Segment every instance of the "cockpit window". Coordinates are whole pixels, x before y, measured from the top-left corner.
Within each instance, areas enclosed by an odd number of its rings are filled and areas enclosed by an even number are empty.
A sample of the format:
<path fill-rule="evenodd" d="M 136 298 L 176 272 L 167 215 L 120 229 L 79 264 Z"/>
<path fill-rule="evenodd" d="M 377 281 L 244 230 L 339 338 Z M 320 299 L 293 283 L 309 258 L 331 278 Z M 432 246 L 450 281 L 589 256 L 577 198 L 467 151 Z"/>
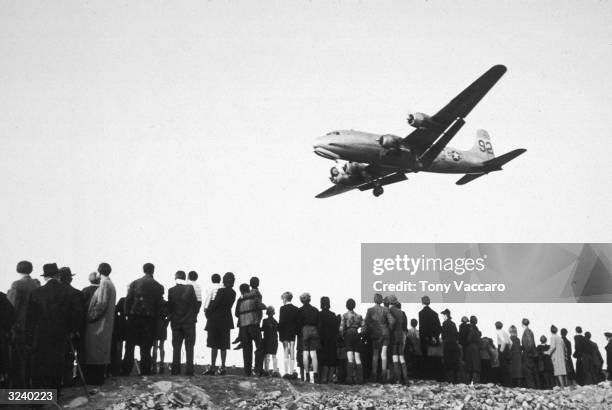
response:
<path fill-rule="evenodd" d="M 340 135 L 340 132 L 338 131 L 332 131 L 334 132 L 330 132 L 325 135 Z"/>

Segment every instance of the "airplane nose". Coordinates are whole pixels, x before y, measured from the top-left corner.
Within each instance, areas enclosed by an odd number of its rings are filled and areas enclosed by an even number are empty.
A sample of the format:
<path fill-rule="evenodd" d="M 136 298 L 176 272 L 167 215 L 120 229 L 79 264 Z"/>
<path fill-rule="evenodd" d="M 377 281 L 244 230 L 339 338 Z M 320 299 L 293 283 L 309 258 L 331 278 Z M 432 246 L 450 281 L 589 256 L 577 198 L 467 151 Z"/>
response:
<path fill-rule="evenodd" d="M 313 148 L 323 148 L 328 144 L 328 140 L 327 136 L 318 136 L 320 137 L 316 137 L 313 141 Z"/>

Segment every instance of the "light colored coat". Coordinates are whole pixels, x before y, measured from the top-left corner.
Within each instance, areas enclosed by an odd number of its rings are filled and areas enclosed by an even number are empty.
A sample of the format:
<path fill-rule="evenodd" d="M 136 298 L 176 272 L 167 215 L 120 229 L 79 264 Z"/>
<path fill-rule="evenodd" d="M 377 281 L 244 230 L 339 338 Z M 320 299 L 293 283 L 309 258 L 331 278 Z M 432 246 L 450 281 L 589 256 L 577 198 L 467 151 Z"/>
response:
<path fill-rule="evenodd" d="M 566 370 L 565 359 L 565 345 L 562 339 L 562 337 L 557 334 L 552 334 L 551 337 L 549 350 L 546 352 L 550 355 L 553 364 L 554 372 L 554 376 L 563 376 L 567 374 Z"/>
<path fill-rule="evenodd" d="M 86 363 L 89 365 L 105 365 L 110 363 L 111 354 L 111 344 L 114 322 L 115 313 L 116 295 L 115 287 L 108 277 L 102 276 L 99 287 L 95 292 L 90 303 L 87 316 L 87 324 L 85 334 L 85 343 Z"/>

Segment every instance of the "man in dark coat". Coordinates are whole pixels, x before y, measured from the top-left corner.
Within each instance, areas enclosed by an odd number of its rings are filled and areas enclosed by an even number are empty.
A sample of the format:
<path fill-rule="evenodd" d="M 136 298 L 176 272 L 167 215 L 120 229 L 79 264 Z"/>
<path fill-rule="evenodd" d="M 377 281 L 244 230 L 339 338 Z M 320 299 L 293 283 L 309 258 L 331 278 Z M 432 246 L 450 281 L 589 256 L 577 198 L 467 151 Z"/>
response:
<path fill-rule="evenodd" d="M 75 299 L 71 297 L 66 287 L 59 282 L 59 270 L 55 263 L 43 265 L 43 276 L 47 283 L 31 292 L 26 315 L 26 340 L 31 343 L 32 354 L 31 361 L 32 365 L 31 374 L 33 388 L 50 388 L 60 390 L 62 386 L 62 379 L 65 357 L 65 347 L 72 330 L 76 328 L 79 318 L 78 313 L 81 307 Z"/>
<path fill-rule="evenodd" d="M 573 356 L 576 360 L 576 380 L 577 384 L 581 385 L 588 384 L 593 384 L 590 376 L 590 372 L 587 372 L 587 368 L 590 368 L 590 358 L 585 353 L 586 340 L 582 334 L 582 328 L 579 326 L 575 328 L 576 334 L 574 337 L 574 346 L 575 348 Z M 587 362 L 585 367 L 585 361 Z"/>
<path fill-rule="evenodd" d="M 230 346 L 230 330 L 234 328 L 232 313 L 232 307 L 236 298 L 236 293 L 233 289 L 235 278 L 233 272 L 227 272 L 223 277 L 223 288 L 218 289 L 214 298 L 205 310 L 207 321 L 205 329 L 208 334 L 207 341 L 207 345 L 211 350 L 211 367 L 205 374 L 212 375 L 216 372 L 220 375 L 225 375 L 226 353 Z M 221 353 L 221 368 L 216 370 L 216 361 L 219 349 Z"/>
<path fill-rule="evenodd" d="M 13 306 L 4 293 L 0 292 L 0 387 L 6 388 L 9 387 L 9 379 L 10 345 L 12 328 L 16 320 L 16 311 Z"/>
<path fill-rule="evenodd" d="M 325 296 L 320 299 L 321 310 L 319 316 L 319 323 L 318 328 L 321 344 L 319 363 L 321 368 L 320 377 L 321 383 L 327 383 L 331 381 L 332 372 L 337 363 L 337 345 L 339 326 L 340 326 L 336 314 L 330 310 L 330 301 L 329 297 Z"/>
<path fill-rule="evenodd" d="M 605 348 L 606 352 L 607 374 L 607 380 L 612 380 L 612 333 L 608 332 L 604 334 L 607 340 L 607 343 Z"/>
<path fill-rule="evenodd" d="M 30 385 L 30 352 L 27 347 L 26 338 L 26 313 L 31 293 L 35 289 L 39 287 L 38 283 L 30 277 L 33 268 L 31 262 L 27 261 L 22 261 L 17 264 L 17 271 L 21 277 L 13 283 L 7 294 L 8 299 L 12 304 L 16 311 L 16 322 L 13 328 L 12 335 L 11 364 L 11 387 L 16 388 L 28 388 Z"/>
<path fill-rule="evenodd" d="M 71 334 L 70 340 L 66 342 L 66 353 L 64 366 L 63 383 L 64 387 L 71 387 L 73 384 L 74 366 L 75 356 L 72 348 L 80 350 L 81 344 L 81 332 L 84 327 L 85 323 L 84 297 L 82 292 L 74 288 L 71 284 L 73 275 L 69 267 L 63 267 L 59 269 L 59 282 L 65 287 L 71 301 L 71 305 L 78 306 L 78 310 L 72 313 L 76 321 L 70 330 Z M 84 356 L 82 351 L 78 353 L 80 357 Z"/>
<path fill-rule="evenodd" d="M 185 283 L 186 275 L 184 271 L 179 271 L 174 275 L 177 282 L 175 286 L 169 289 L 167 306 L 172 334 L 173 357 L 171 374 L 176 375 L 180 374 L 181 366 L 181 351 L 184 340 L 186 355 L 186 375 L 191 377 L 194 373 L 194 348 L 196 337 L 195 323 L 198 312 L 199 305 L 193 286 Z"/>
<path fill-rule="evenodd" d="M 443 345 L 443 357 L 445 376 L 446 381 L 450 383 L 457 383 L 457 374 L 459 369 L 460 351 L 458 341 L 458 331 L 456 326 L 451 317 L 450 309 L 446 309 L 440 313 L 444 316 L 444 320 L 442 324 L 441 334 Z"/>
<path fill-rule="evenodd" d="M 126 311 L 128 318 L 128 333 L 124 358 L 122 365 L 122 375 L 130 375 L 133 366 L 135 345 L 139 345 L 141 360 L 140 369 L 141 375 L 151 375 L 151 350 L 155 339 L 156 327 L 162 304 L 164 291 L 164 287 L 153 278 L 155 268 L 153 264 L 147 262 L 143 267 L 144 276 L 132 282 L 129 286 L 126 301 Z"/>
<path fill-rule="evenodd" d="M 428 356 L 428 347 L 433 346 L 438 344 L 441 330 L 441 326 L 438 314 L 429 307 L 430 299 L 428 296 L 423 296 L 422 299 L 423 308 L 419 313 L 419 333 L 421 346 L 421 350 L 423 357 L 423 377 L 426 379 L 439 377 L 440 370 L 440 362 L 438 358 L 432 358 Z"/>

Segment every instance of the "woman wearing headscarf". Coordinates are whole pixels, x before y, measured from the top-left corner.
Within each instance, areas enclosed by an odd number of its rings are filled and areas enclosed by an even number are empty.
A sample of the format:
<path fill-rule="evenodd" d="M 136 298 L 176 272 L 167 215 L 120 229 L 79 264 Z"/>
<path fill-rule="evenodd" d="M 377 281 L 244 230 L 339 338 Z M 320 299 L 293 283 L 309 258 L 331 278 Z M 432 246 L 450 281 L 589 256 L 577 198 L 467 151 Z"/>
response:
<path fill-rule="evenodd" d="M 562 387 L 567 386 L 567 382 L 565 360 L 566 356 L 565 345 L 561 337 L 557 333 L 558 329 L 555 325 L 551 325 L 551 336 L 550 347 L 546 353 L 551 357 L 554 371 L 554 375 L 557 379 L 557 383 Z"/>

